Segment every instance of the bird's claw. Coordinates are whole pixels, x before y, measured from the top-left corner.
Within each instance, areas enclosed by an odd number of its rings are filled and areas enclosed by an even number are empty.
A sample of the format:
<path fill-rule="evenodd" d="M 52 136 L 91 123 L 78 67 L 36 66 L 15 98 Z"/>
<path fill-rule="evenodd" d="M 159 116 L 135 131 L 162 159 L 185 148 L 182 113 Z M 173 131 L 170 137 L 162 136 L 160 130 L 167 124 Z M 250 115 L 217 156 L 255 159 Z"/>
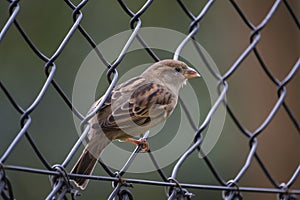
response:
<path fill-rule="evenodd" d="M 140 143 L 138 144 L 141 145 L 141 149 L 140 152 L 148 152 L 150 148 L 149 149 L 149 145 L 146 139 L 144 138 L 140 138 L 142 139 L 136 140 Z"/>
<path fill-rule="evenodd" d="M 137 140 L 132 138 L 126 138 L 124 141 L 132 143 L 138 146 L 141 146 L 140 152 L 148 152 L 150 148 L 149 149 L 149 145 L 146 139 L 145 138 L 141 138 Z"/>

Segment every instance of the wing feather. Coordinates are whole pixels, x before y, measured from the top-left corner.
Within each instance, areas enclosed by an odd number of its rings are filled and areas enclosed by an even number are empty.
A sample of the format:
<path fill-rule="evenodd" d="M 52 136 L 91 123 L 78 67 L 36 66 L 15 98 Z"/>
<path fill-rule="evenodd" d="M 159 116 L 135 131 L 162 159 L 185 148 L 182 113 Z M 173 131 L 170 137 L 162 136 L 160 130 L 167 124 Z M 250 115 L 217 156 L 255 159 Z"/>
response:
<path fill-rule="evenodd" d="M 129 129 L 133 126 L 150 127 L 154 126 L 163 121 L 172 113 L 175 106 L 177 102 L 177 97 L 167 88 L 159 84 L 153 83 L 148 83 L 142 78 L 135 78 L 134 80 L 130 80 L 121 85 L 112 92 L 111 97 L 107 99 L 103 106 L 98 112 L 108 112 L 104 110 L 110 107 L 111 111 L 105 116 L 98 114 L 98 121 L 101 128 L 105 131 L 110 131 L 122 129 L 123 130 Z"/>

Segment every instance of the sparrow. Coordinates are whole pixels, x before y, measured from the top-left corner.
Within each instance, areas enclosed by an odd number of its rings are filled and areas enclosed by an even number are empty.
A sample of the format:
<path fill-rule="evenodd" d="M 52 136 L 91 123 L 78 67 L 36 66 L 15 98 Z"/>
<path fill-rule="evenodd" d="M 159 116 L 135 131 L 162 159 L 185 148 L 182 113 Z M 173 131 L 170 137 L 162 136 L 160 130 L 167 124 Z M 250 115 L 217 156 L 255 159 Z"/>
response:
<path fill-rule="evenodd" d="M 149 151 L 149 146 L 145 139 L 133 139 L 144 133 L 151 128 L 165 121 L 171 115 L 177 104 L 179 91 L 186 83 L 187 79 L 200 77 L 199 73 L 183 62 L 169 59 L 157 62 L 150 66 L 140 75 L 118 85 L 114 88 L 103 104 L 93 117 L 89 120 L 90 128 L 88 135 L 89 141 L 75 165 L 71 171 L 74 174 L 78 174 L 91 175 L 103 149 L 113 140 L 117 140 L 131 143 L 142 146 L 142 151 Z M 74 177 L 71 179 L 80 189 L 85 190 L 89 180 L 81 177 Z M 101 101 L 102 97 L 93 104 L 89 112 L 93 111 Z"/>

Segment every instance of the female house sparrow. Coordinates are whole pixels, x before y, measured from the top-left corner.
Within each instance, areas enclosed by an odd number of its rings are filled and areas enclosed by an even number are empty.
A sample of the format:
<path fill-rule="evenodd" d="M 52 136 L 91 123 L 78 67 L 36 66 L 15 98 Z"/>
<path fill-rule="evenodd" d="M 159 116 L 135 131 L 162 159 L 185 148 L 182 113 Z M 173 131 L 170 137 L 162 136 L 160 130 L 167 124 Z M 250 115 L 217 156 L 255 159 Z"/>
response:
<path fill-rule="evenodd" d="M 119 140 L 133 143 L 137 145 L 143 144 L 143 151 L 147 151 L 149 148 L 146 140 L 135 140 L 132 137 L 145 133 L 150 128 L 166 120 L 172 113 L 177 103 L 180 88 L 186 83 L 187 79 L 201 76 L 195 70 L 187 66 L 184 62 L 173 60 L 162 60 L 152 65 L 140 75 L 116 86 L 97 113 L 89 121 L 91 128 L 89 134 L 89 141 L 79 159 L 71 171 L 71 173 L 88 175 L 92 174 L 93 170 L 102 151 L 112 140 Z M 89 179 L 75 177 L 72 178 L 76 185 L 83 190 L 87 186 Z M 92 111 L 98 105 L 102 98 L 95 102 L 91 108 Z"/>

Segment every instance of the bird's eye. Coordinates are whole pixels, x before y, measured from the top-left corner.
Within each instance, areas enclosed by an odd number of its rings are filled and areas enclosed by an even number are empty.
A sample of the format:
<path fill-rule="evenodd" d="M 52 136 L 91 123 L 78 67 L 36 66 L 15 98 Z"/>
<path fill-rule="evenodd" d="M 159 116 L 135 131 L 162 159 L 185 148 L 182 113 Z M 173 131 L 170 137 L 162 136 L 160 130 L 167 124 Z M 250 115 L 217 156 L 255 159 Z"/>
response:
<path fill-rule="evenodd" d="M 180 72 L 181 72 L 181 68 L 177 67 L 175 67 L 175 71 Z"/>

